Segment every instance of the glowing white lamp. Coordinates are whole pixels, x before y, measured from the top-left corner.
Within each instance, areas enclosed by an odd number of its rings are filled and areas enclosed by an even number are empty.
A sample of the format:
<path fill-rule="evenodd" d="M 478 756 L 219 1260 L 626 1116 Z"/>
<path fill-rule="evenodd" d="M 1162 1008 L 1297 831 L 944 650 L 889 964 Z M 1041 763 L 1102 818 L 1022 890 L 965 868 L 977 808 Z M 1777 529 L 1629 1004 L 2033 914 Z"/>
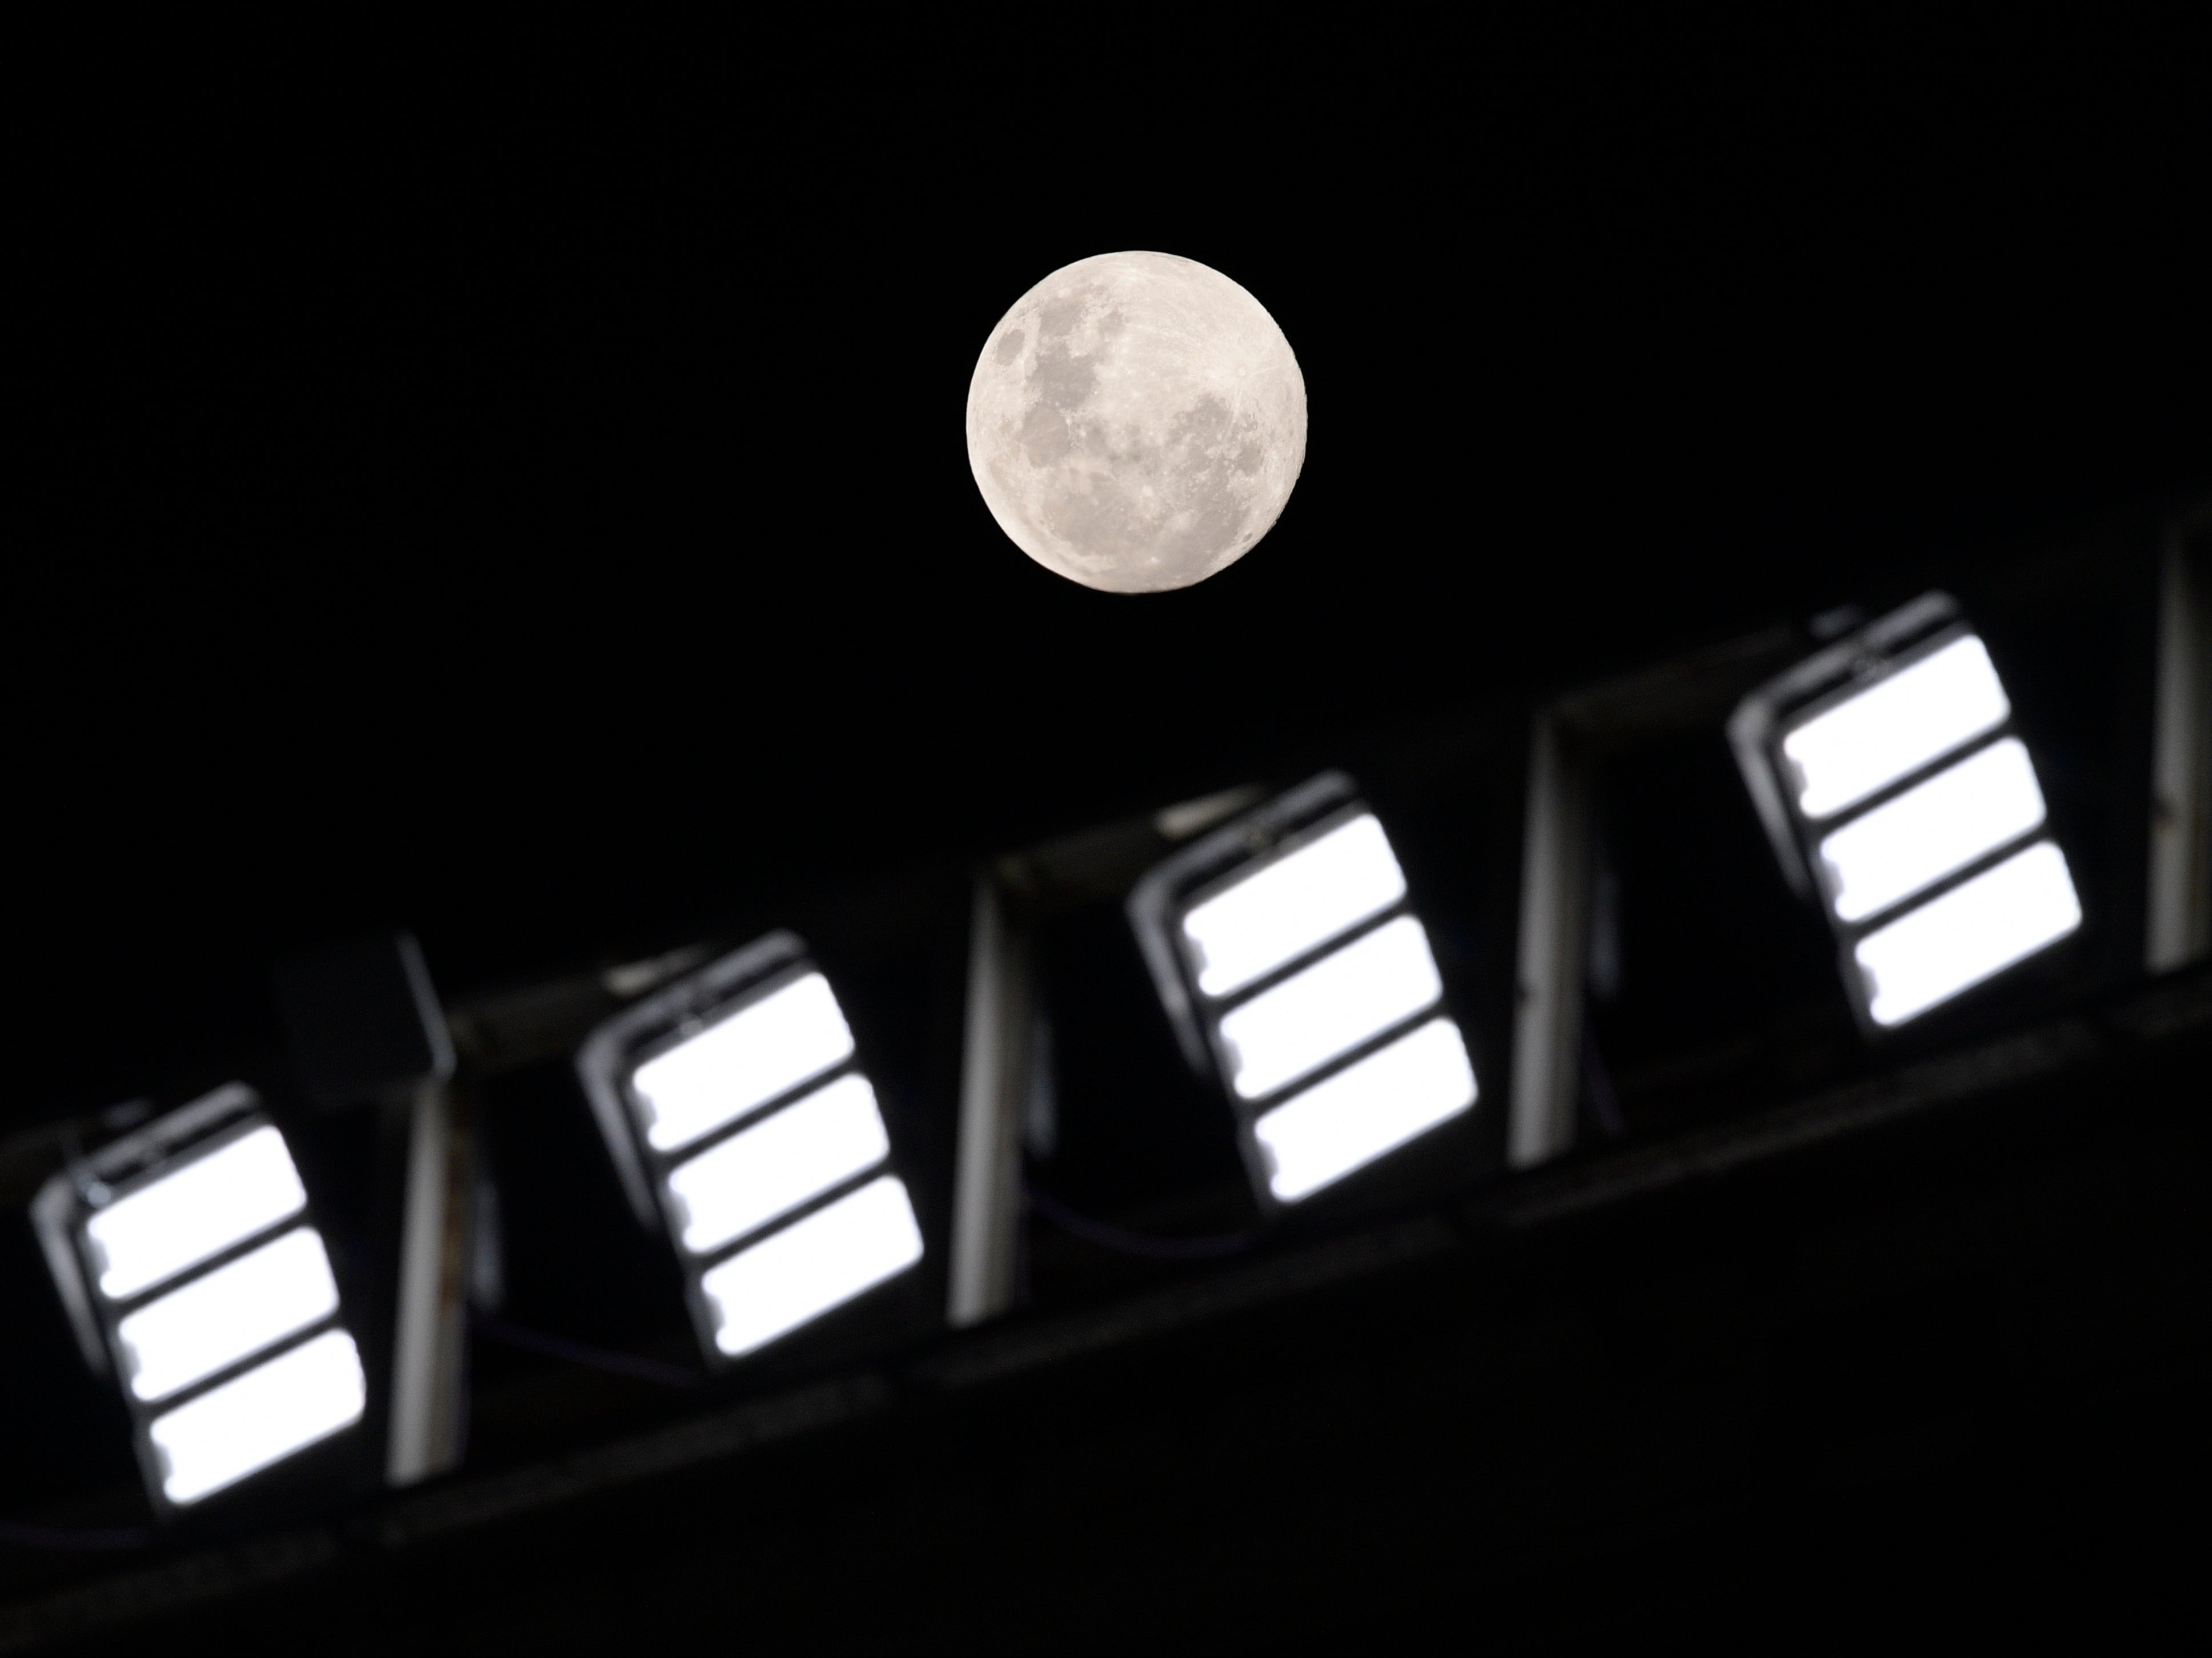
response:
<path fill-rule="evenodd" d="M 1267 1162 L 1270 1190 L 1285 1203 L 1309 1196 L 1473 1107 L 1479 1096 L 1474 1075 L 1458 1029 L 1449 1020 L 1438 1017 L 1258 1117 L 1252 1131 Z"/>
<path fill-rule="evenodd" d="M 364 1394 L 357 1352 L 341 1321 L 341 1295 L 323 1236 L 309 1219 L 307 1195 L 283 1133 L 264 1117 L 253 1090 L 233 1082 L 118 1137 L 54 1175 L 33 1199 L 31 1218 L 88 1363 L 115 1375 L 138 1435 L 141 1466 L 155 1506 L 164 1512 L 200 1502 L 360 1420 Z"/>
<path fill-rule="evenodd" d="M 1875 1035 L 1917 1018 L 2080 930 L 2081 906 L 2063 853 L 2047 838 L 2050 811 L 2027 746 L 2012 726 L 2013 706 L 1986 649 L 1949 595 L 1932 592 L 1863 627 L 1750 693 L 1730 718 L 1729 736 L 1754 803 L 1791 884 L 1822 902 L 1846 963 L 1844 976 L 1863 1029 Z"/>
<path fill-rule="evenodd" d="M 1822 819 L 1857 803 L 1948 752 L 2003 724 L 2011 708 L 1982 641 L 1970 635 L 1960 638 L 1791 731 L 1781 740 L 1781 755 L 1796 787 L 1797 808 L 1808 818 Z"/>
<path fill-rule="evenodd" d="M 795 935 L 777 932 L 709 963 L 635 1003 L 592 1032 L 575 1057 L 578 1072 L 641 1223 L 668 1238 L 686 1281 L 688 1303 L 703 1355 L 714 1365 L 755 1352 L 903 1272 L 921 1258 L 922 1239 L 896 1169 L 895 1142 L 874 1085 L 860 1067 L 854 1036 L 831 985 Z"/>
<path fill-rule="evenodd" d="M 702 1275 L 700 1288 L 715 1314 L 715 1345 L 732 1358 L 753 1351 L 895 1277 L 922 1259 L 923 1242 L 904 1185 L 886 1175 L 723 1261 Z"/>
<path fill-rule="evenodd" d="M 656 1151 L 675 1151 L 739 1118 L 852 1055 L 853 1037 L 828 982 L 818 972 L 802 976 L 637 1067 L 630 1084 L 645 1112 L 647 1138 Z"/>
<path fill-rule="evenodd" d="M 130 1388 L 141 1400 L 157 1401 L 337 1312 L 338 1293 L 321 1239 L 313 1229 L 301 1226 L 124 1317 L 117 1327 Z"/>
<path fill-rule="evenodd" d="M 1954 997 L 2076 931 L 2082 914 L 2065 858 L 2056 844 L 2044 840 L 1858 940 L 1854 957 L 1870 989 L 1870 1017 L 1883 1027 L 1895 1026 Z"/>
<path fill-rule="evenodd" d="M 1197 967 L 1197 987 L 1209 997 L 1225 997 L 1401 901 L 1407 890 L 1403 874 L 1378 821 L 1370 813 L 1349 820 L 1189 910 L 1182 918 L 1182 930 Z"/>
<path fill-rule="evenodd" d="M 332 1329 L 153 1420 L 148 1434 L 161 1464 L 162 1492 L 179 1507 L 198 1502 L 352 1425 L 363 1415 L 365 1380 L 356 1345 L 343 1330 Z"/>
<path fill-rule="evenodd" d="M 1382 824 L 1348 775 L 1322 773 L 1195 841 L 1146 872 L 1128 896 L 1129 920 L 1177 1041 L 1193 1067 L 1218 1081 L 1239 1123 L 1238 1146 L 1256 1196 L 1266 1210 L 1304 1201 L 1468 1111 L 1477 1101 L 1474 1075 L 1461 1032 L 1443 1007 L 1444 987 L 1425 929 L 1410 908 L 1408 879 Z"/>
<path fill-rule="evenodd" d="M 274 1127 L 264 1125 L 94 1212 L 84 1230 L 99 1265 L 98 1286 L 103 1295 L 119 1302 L 167 1279 L 304 1209 L 307 1196 L 282 1135 Z"/>
<path fill-rule="evenodd" d="M 682 1242 L 694 1254 L 705 1254 L 757 1229 L 886 1159 L 891 1149 L 872 1088 L 864 1075 L 850 1073 L 674 1169 L 668 1178 L 669 1189 L 682 1216 Z"/>
<path fill-rule="evenodd" d="M 1245 1100 L 1262 1097 L 1434 1003 L 1441 994 L 1441 981 L 1419 921 L 1409 915 L 1399 917 L 1221 1017 L 1220 1038 L 1231 1056 L 1231 1084 Z"/>
<path fill-rule="evenodd" d="M 2027 750 L 2016 738 L 1999 741 L 1826 835 L 1818 846 L 1837 917 L 1848 923 L 1866 920 L 2040 826 L 2045 806 Z"/>

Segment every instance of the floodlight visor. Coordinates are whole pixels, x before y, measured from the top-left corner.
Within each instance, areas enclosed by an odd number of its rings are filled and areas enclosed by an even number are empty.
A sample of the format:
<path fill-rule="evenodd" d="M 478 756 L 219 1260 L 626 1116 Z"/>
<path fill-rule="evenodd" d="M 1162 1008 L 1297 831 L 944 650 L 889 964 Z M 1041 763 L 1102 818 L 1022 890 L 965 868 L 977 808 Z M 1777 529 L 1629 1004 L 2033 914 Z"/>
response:
<path fill-rule="evenodd" d="M 826 978 L 813 971 L 783 986 L 641 1064 L 631 1076 L 631 1087 L 643 1114 L 647 1139 L 657 1151 L 676 1151 L 735 1121 L 851 1057 L 854 1040 Z"/>
<path fill-rule="evenodd" d="M 1194 963 L 1199 989 L 1211 998 L 1226 997 L 1397 902 L 1407 894 L 1405 878 L 1380 823 L 1370 813 L 1347 821 L 1193 907 L 1182 918 L 1182 929 Z"/>
<path fill-rule="evenodd" d="M 1808 818 L 1823 819 L 1872 796 L 1938 757 L 1998 727 L 2009 715 L 2010 705 L 1980 638 L 1967 634 L 1795 727 L 1784 737 L 1779 748 L 1802 812 Z"/>
<path fill-rule="evenodd" d="M 1403 914 L 1228 1012 L 1219 1022 L 1220 1036 L 1230 1060 L 1232 1087 L 1245 1100 L 1261 1098 L 1437 1002 L 1443 987 L 1424 930 L 1413 917 Z"/>
<path fill-rule="evenodd" d="M 1476 1080 L 1459 1029 L 1449 1019 L 1435 1019 L 1257 1118 L 1252 1131 L 1267 1163 L 1269 1188 L 1279 1201 L 1290 1204 L 1311 1195 L 1467 1110 L 1477 1102 Z"/>
<path fill-rule="evenodd" d="M 151 1401 L 166 1397 L 336 1313 L 338 1293 L 321 1239 L 313 1228 L 301 1227 L 155 1301 L 121 1320 L 116 1329 L 129 1387 L 139 1400 Z"/>
<path fill-rule="evenodd" d="M 1866 920 L 2037 829 L 2045 819 L 2045 802 L 2026 748 L 2016 738 L 1996 742 L 1834 831 L 1820 842 L 1819 853 L 1836 917 L 1847 923 Z"/>
<path fill-rule="evenodd" d="M 113 1301 L 125 1300 L 301 1212 L 307 1196 L 281 1133 L 265 1123 L 216 1150 L 165 1174 L 93 1214 L 85 1225 L 101 1294 Z"/>
<path fill-rule="evenodd" d="M 699 1285 L 715 1316 L 715 1342 L 724 1354 L 733 1358 L 750 1353 L 899 1274 L 922 1259 L 923 1242 L 905 1187 L 896 1176 L 885 1175 L 750 1246 L 702 1274 Z"/>
<path fill-rule="evenodd" d="M 161 1489 L 169 1502 L 180 1507 L 197 1503 L 359 1421 L 365 1406 L 365 1380 L 355 1342 L 343 1331 L 332 1329 L 155 1419 L 147 1432 L 161 1466 Z"/>
<path fill-rule="evenodd" d="M 679 1211 L 684 1245 L 695 1254 L 705 1254 L 764 1225 L 884 1161 L 891 1149 L 873 1090 L 865 1076 L 851 1072 L 684 1163 L 671 1173 L 667 1185 Z"/>
<path fill-rule="evenodd" d="M 2081 925 L 2081 910 L 2065 859 L 2057 846 L 2046 839 L 2031 847 L 1857 941 L 1853 957 L 1868 988 L 1869 1015 L 1879 1025 L 1893 1028 L 1923 1013 L 2073 932 Z"/>

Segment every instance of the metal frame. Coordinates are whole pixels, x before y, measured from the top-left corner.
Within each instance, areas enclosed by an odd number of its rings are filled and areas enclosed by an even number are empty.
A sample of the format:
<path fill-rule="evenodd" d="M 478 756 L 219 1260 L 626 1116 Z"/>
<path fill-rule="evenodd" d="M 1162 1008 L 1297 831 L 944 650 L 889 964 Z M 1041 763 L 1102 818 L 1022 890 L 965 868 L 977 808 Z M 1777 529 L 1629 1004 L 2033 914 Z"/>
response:
<path fill-rule="evenodd" d="M 1818 904 L 1838 943 L 1838 966 L 1859 1029 L 1870 1040 L 1887 1038 L 1956 1001 L 1943 1002 L 1893 1028 L 1872 1019 L 1870 991 L 1856 961 L 1856 946 L 1863 938 L 1982 874 L 2039 840 L 2055 839 L 2049 817 L 1932 883 L 1854 922 L 1838 919 L 1816 853 L 1820 840 L 1998 743 L 2021 735 L 2013 711 L 1991 729 L 1932 758 L 1851 805 L 1815 823 L 1800 812 L 1784 780 L 1779 748 L 1790 733 L 1964 637 L 1980 637 L 1950 594 L 1933 591 L 1842 639 L 1750 693 L 1729 719 L 1728 737 L 1785 878 L 1803 899 Z M 2046 953 L 2039 950 L 1959 994 L 1972 996 Z"/>
<path fill-rule="evenodd" d="M 1532 708 L 1521 852 L 1510 1089 L 1505 1146 L 1510 1167 L 1523 1170 L 1568 1152 L 1576 1142 L 1583 1066 L 1586 984 L 1596 903 L 1595 886 L 1601 818 L 1600 769 L 1608 757 L 1644 743 L 1718 726 L 1749 688 L 1771 675 L 1797 648 L 1795 633 L 1777 627 L 1735 638 L 1626 675 L 1571 689 Z"/>
<path fill-rule="evenodd" d="M 1401 916 L 1414 915 L 1409 895 L 1348 930 L 1332 936 L 1226 997 L 1209 998 L 1198 990 L 1194 967 L 1182 942 L 1182 918 L 1206 899 L 1291 855 L 1343 823 L 1371 811 L 1352 777 L 1334 770 L 1325 772 L 1208 834 L 1147 872 L 1131 891 L 1126 906 L 1139 945 L 1185 1058 L 1199 1075 L 1217 1085 L 1236 1114 L 1237 1144 L 1261 1212 L 1273 1217 L 1302 1207 L 1308 1199 L 1286 1204 L 1274 1196 L 1254 1129 L 1267 1111 L 1346 1069 L 1449 1007 L 1449 994 L 1257 1099 L 1245 1100 L 1231 1084 L 1229 1059 L 1218 1036 L 1222 1018 L 1255 998 Z M 1395 1159 L 1428 1137 L 1425 1133 L 1353 1174 Z"/>
<path fill-rule="evenodd" d="M 2172 525 L 2161 560 L 2144 965 L 2153 974 L 2173 971 L 2212 954 L 2212 503 Z"/>
<path fill-rule="evenodd" d="M 807 1217 L 887 1172 L 912 1187 L 895 1138 L 885 1160 L 700 1258 L 685 1248 L 666 1183 L 672 1171 L 733 1135 L 757 1126 L 842 1075 L 867 1074 L 858 1048 L 839 1065 L 802 1081 L 751 1111 L 668 1154 L 651 1146 L 630 1082 L 640 1066 L 819 968 L 797 934 L 780 930 L 718 959 L 644 999 L 594 1029 L 574 1055 L 576 1071 L 638 1221 L 666 1237 L 683 1274 L 685 1300 L 705 1362 L 719 1370 L 750 1363 L 822 1321 L 844 1315 L 907 1278 L 904 1272 L 755 1351 L 734 1357 L 723 1352 L 716 1341 L 714 1315 L 700 1285 L 703 1274 L 744 1249 Z"/>
<path fill-rule="evenodd" d="M 1026 1212 L 1021 1178 L 1023 1153 L 1040 1150 L 1038 1106 L 1052 1099 L 1055 1085 L 1050 1039 L 1037 978 L 1037 930 L 1051 915 L 1099 901 L 1126 902 L 1132 885 L 1172 844 L 1184 841 L 1261 800 L 1261 790 L 1243 785 L 993 858 L 975 872 L 969 932 L 953 1212 L 949 1252 L 946 1318 L 952 1328 L 967 1328 L 1009 1310 L 1017 1300 Z"/>
<path fill-rule="evenodd" d="M 155 1401 L 142 1401 L 126 1384 L 118 1330 L 122 1321 L 140 1308 L 169 1296 L 292 1230 L 307 1224 L 329 1237 L 314 1218 L 312 1199 L 299 1212 L 242 1238 L 202 1261 L 118 1303 L 101 1297 L 86 1240 L 86 1225 L 100 1210 L 228 1146 L 260 1127 L 274 1126 L 257 1092 L 242 1083 L 230 1083 L 71 1163 L 43 1184 L 30 1206 L 33 1224 L 88 1368 L 115 1381 L 132 1423 L 133 1442 L 147 1493 L 157 1515 L 165 1521 L 202 1509 L 205 1502 L 178 1505 L 167 1497 L 149 1430 L 154 1421 L 334 1328 L 356 1337 L 346 1321 L 343 1292 L 336 1311 Z M 366 1423 L 367 1412 L 356 1424 L 299 1449 L 205 1499 L 217 1502 Z"/>

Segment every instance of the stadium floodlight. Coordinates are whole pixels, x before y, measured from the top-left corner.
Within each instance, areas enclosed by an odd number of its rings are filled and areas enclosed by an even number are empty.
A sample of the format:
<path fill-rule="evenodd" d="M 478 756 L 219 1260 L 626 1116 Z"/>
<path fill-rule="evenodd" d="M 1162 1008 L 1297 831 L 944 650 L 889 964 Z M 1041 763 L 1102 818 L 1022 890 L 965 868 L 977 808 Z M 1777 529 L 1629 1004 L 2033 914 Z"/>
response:
<path fill-rule="evenodd" d="M 1897 1029 L 2076 932 L 2083 917 L 2069 866 L 2049 831 L 2045 799 L 1990 652 L 1948 594 L 1930 593 L 1837 642 L 1750 694 L 1730 719 L 1729 733 L 1744 777 L 1785 873 L 1801 893 L 1820 902 L 1839 942 L 1844 974 L 1862 1024 L 1873 1033 Z"/>
<path fill-rule="evenodd" d="M 684 1270 L 688 1299 L 704 1351 L 717 1364 L 744 1358 L 899 1278 L 922 1260 L 924 1242 L 872 1084 L 859 1068 L 856 1043 L 834 991 L 796 936 L 780 932 L 674 982 L 598 1028 L 577 1054 L 577 1070 L 639 1220 L 668 1236 Z"/>
<path fill-rule="evenodd" d="M 1128 914 L 1163 1003 L 1191 1064 L 1218 1081 L 1237 1110 L 1245 1163 L 1263 1206 L 1275 1211 L 1314 1197 L 1474 1108 L 1479 1092 L 1460 1027 L 1443 1011 L 1443 985 L 1422 924 L 1408 908 L 1406 877 L 1382 823 L 1346 775 L 1329 772 L 1197 841 L 1147 874 L 1131 892 Z"/>
<path fill-rule="evenodd" d="M 32 1203 L 33 1222 L 88 1364 L 117 1378 L 132 1416 L 142 1467 L 156 1511 L 173 1515 L 331 1438 L 362 1420 L 367 1394 L 359 1351 L 341 1321 L 340 1292 L 289 1145 L 250 1088 L 234 1083 L 106 1145 L 46 1182 Z"/>

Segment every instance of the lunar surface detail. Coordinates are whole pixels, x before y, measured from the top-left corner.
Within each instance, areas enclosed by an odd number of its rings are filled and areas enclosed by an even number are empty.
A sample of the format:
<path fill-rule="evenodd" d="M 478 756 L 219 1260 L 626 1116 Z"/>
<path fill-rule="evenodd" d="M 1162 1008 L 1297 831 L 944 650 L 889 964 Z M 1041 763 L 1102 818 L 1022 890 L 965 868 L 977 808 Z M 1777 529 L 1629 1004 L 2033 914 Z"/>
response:
<path fill-rule="evenodd" d="M 1017 547 L 1047 568 L 1096 590 L 1135 593 L 1188 587 L 1242 558 L 1278 520 L 1303 466 L 1308 424 L 1304 380 L 1289 343 L 1269 313 L 1240 285 L 1204 264 L 1171 255 L 1138 252 L 1097 255 L 1052 273 L 1018 301 L 994 331 L 974 371 L 967 404 L 966 435 L 972 471 L 991 513 Z"/>

